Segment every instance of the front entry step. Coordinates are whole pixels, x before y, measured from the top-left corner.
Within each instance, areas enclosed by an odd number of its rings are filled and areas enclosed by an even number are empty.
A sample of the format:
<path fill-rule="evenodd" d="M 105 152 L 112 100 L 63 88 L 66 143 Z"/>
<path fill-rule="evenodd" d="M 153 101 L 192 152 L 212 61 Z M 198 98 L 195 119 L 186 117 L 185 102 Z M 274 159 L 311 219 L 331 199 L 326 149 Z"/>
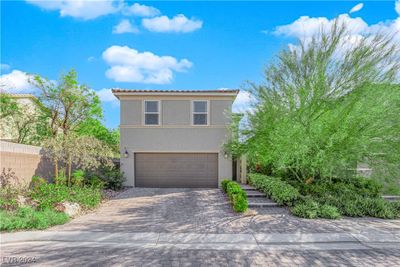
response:
<path fill-rule="evenodd" d="M 240 184 L 241 188 L 246 191 L 256 191 L 258 190 L 254 187 L 246 184 Z"/>
<path fill-rule="evenodd" d="M 255 208 L 272 207 L 278 207 L 278 204 L 274 203 L 270 203 L 266 202 L 265 203 L 259 202 L 261 203 L 253 202 L 248 202 L 248 207 L 251 208 Z"/>
<path fill-rule="evenodd" d="M 278 204 L 271 200 L 263 193 L 259 191 L 254 187 L 250 185 L 244 184 L 240 184 L 241 188 L 246 191 L 248 202 L 248 207 L 251 208 L 275 207 L 278 207 Z"/>
<path fill-rule="evenodd" d="M 251 207 L 278 207 L 278 204 L 273 201 L 270 199 L 266 197 L 262 198 L 258 197 L 248 197 L 248 206 Z"/>
<path fill-rule="evenodd" d="M 257 191 L 248 191 L 247 193 L 246 191 L 248 199 L 250 197 L 264 197 L 265 199 L 266 195 L 264 193 Z"/>

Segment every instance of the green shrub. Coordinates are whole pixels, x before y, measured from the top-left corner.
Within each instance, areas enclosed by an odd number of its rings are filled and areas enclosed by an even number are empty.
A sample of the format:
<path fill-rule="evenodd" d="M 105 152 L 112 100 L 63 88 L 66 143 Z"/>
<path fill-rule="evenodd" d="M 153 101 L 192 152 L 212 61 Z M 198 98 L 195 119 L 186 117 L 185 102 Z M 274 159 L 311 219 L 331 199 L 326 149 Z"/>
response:
<path fill-rule="evenodd" d="M 393 206 L 392 207 L 399 216 L 400 214 L 400 200 L 392 202 L 389 203 Z"/>
<path fill-rule="evenodd" d="M 66 201 L 78 203 L 85 208 L 91 208 L 95 207 L 100 203 L 101 199 L 101 192 L 99 188 L 89 187 L 86 186 L 82 187 L 75 186 L 69 187 L 65 185 L 45 184 L 41 186 L 30 192 L 30 197 L 39 202 L 38 203 L 38 208 L 41 210 L 52 209 L 55 203 Z"/>
<path fill-rule="evenodd" d="M 335 205 L 339 210 L 342 215 L 353 217 L 361 217 L 365 215 L 365 212 L 363 202 L 363 198 L 356 195 L 352 196 L 347 195 L 343 195 L 343 196 L 335 198 L 335 203 L 330 203 L 331 205 Z"/>
<path fill-rule="evenodd" d="M 384 190 L 383 188 L 383 193 L 386 195 L 393 195 L 400 196 L 400 185 L 396 181 L 394 182 L 389 182 L 386 184 Z"/>
<path fill-rule="evenodd" d="M 248 209 L 248 205 L 247 196 L 245 192 L 243 190 L 242 192 L 235 194 L 234 193 L 232 197 L 233 209 L 237 212 L 243 212 L 247 210 Z"/>
<path fill-rule="evenodd" d="M 248 206 L 247 196 L 245 191 L 241 188 L 239 184 L 233 181 L 227 180 L 223 180 L 222 183 L 222 188 L 227 194 L 232 204 L 233 208 L 236 212 L 243 212 L 247 210 Z"/>
<path fill-rule="evenodd" d="M 398 215 L 395 207 L 396 206 L 391 203 L 381 198 L 365 198 L 363 201 L 363 207 L 366 215 L 373 217 L 381 218 L 390 219 L 396 218 Z"/>
<path fill-rule="evenodd" d="M 0 188 L 0 209 L 9 210 L 13 210 L 17 208 L 18 206 L 16 199 L 19 193 L 19 191 L 14 189 L 10 187 L 6 187 L 4 188 Z"/>
<path fill-rule="evenodd" d="M 34 175 L 33 177 L 32 175 L 32 179 L 30 184 L 30 188 L 36 188 L 42 186 L 42 185 L 47 183 L 47 180 L 39 176 Z"/>
<path fill-rule="evenodd" d="M 124 173 L 120 171 L 120 169 L 116 167 L 103 167 L 100 172 L 99 178 L 100 177 L 105 183 L 105 185 L 107 189 L 119 190 L 123 188 L 123 184 L 125 181 Z"/>
<path fill-rule="evenodd" d="M 360 195 L 366 197 L 379 197 L 382 191 L 383 187 L 383 185 L 379 182 L 373 179 L 368 178 L 360 176 L 358 176 L 349 178 L 343 180 L 343 183 L 348 186 L 348 187 L 351 191 L 356 192 Z"/>
<path fill-rule="evenodd" d="M 280 205 L 284 204 L 288 205 L 292 205 L 301 196 L 299 192 L 296 188 L 276 177 L 270 177 L 265 175 L 253 173 L 254 174 L 249 174 L 249 179 L 250 183 L 258 189 L 264 192 L 276 202 Z"/>
<path fill-rule="evenodd" d="M 227 184 L 227 194 L 231 199 L 234 194 L 238 194 L 242 192 L 243 192 L 243 190 L 240 186 L 240 185 L 235 182 L 232 181 Z"/>
<path fill-rule="evenodd" d="M 80 169 L 76 170 L 75 170 L 72 175 L 72 184 L 79 186 L 82 186 L 84 181 L 85 176 L 85 172 L 82 170 L 78 170 Z"/>
<path fill-rule="evenodd" d="M 66 214 L 47 209 L 48 210 L 38 211 L 28 207 L 24 208 L 20 208 L 14 212 L 6 211 L 0 211 L 0 231 L 8 230 L 7 231 L 13 230 L 26 229 L 45 229 L 53 225 L 63 224 L 67 222 L 69 218 Z"/>
<path fill-rule="evenodd" d="M 221 186 L 224 192 L 226 193 L 227 191 L 227 186 L 230 181 L 231 183 L 231 180 L 225 179 L 221 181 Z"/>
<path fill-rule="evenodd" d="M 323 206 L 322 204 L 319 208 L 318 216 L 322 218 L 333 219 L 337 219 L 341 217 L 341 215 L 338 210 L 337 207 L 325 204 Z"/>
<path fill-rule="evenodd" d="M 306 199 L 303 201 L 301 201 L 296 204 L 291 208 L 291 212 L 295 215 L 299 217 L 311 219 L 316 218 L 318 217 L 320 208 L 318 203 L 310 199 Z"/>
<path fill-rule="evenodd" d="M 318 198 L 319 202 L 331 205 L 337 207 L 339 211 L 342 215 L 353 217 L 358 217 L 369 216 L 373 217 L 390 219 L 399 217 L 400 213 L 397 205 L 400 205 L 400 204 L 392 203 L 378 197 L 373 198 L 363 197 L 359 195 L 355 194 L 353 195 L 344 195 L 340 197 L 332 197 Z"/>
<path fill-rule="evenodd" d="M 103 189 L 107 183 L 104 181 L 96 175 L 92 174 L 93 175 L 86 176 L 85 179 L 84 183 L 88 186 L 96 188 Z"/>
<path fill-rule="evenodd" d="M 67 183 L 67 177 L 64 170 L 60 170 L 57 177 L 54 178 L 54 183 L 58 185 L 66 185 Z"/>

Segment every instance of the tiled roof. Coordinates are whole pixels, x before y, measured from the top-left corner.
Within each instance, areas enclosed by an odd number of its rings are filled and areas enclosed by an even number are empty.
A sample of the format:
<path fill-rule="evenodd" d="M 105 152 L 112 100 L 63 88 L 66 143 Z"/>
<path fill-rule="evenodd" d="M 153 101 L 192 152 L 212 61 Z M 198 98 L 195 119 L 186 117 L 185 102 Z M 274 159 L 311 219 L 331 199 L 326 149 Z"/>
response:
<path fill-rule="evenodd" d="M 235 93 L 239 93 L 239 90 L 235 89 L 235 90 L 230 89 L 212 90 L 135 90 L 127 89 L 113 88 L 112 91 L 114 93 Z"/>

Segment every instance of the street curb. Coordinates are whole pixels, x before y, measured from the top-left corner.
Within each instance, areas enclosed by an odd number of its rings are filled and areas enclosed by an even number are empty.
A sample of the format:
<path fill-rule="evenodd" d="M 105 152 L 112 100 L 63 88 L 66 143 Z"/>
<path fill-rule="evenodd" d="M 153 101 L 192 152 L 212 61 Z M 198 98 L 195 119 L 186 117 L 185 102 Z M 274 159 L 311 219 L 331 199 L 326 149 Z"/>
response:
<path fill-rule="evenodd" d="M 53 244 L 61 244 L 65 246 L 114 247 L 134 247 L 157 248 L 192 249 L 197 250 L 206 249 L 223 250 L 344 250 L 355 249 L 400 248 L 400 232 L 386 233 L 377 232 L 359 233 L 306 233 L 278 234 L 280 233 L 236 234 L 162 233 L 147 232 L 139 233 L 120 233 L 98 232 L 79 231 L 57 232 L 44 232 L 33 231 L 29 232 L 6 233 L 1 234 L 1 246 L 13 246 L 28 243 L 35 245 L 50 243 Z"/>

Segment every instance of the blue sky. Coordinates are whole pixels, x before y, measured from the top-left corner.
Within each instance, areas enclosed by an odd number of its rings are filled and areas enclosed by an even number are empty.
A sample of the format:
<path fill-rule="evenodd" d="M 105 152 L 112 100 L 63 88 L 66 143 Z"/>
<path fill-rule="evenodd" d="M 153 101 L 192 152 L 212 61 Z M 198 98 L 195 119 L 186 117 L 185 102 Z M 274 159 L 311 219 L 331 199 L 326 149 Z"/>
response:
<path fill-rule="evenodd" d="M 264 1 L 250 2 L 228 1 L 213 2 L 191 1 L 170 2 L 104 1 L 99 2 L 66 0 L 47 1 L 1 1 L 1 79 L 2 89 L 12 92 L 36 92 L 26 81 L 27 74 L 34 73 L 53 80 L 57 79 L 60 73 L 73 68 L 78 72 L 79 80 L 99 92 L 103 103 L 106 126 L 117 127 L 119 123 L 119 110 L 118 103 L 109 92 L 109 88 L 117 87 L 131 89 L 201 89 L 240 88 L 246 80 L 261 82 L 263 74 L 263 66 L 269 62 L 280 49 L 285 48 L 297 38 L 306 38 L 313 34 L 320 25 L 328 25 L 336 18 L 340 18 L 351 26 L 354 37 L 370 32 L 400 30 L 400 2 L 388 1 L 361 1 L 320 2 L 316 1 L 276 2 Z M 241 94 L 236 104 L 236 108 L 244 107 L 249 99 L 248 95 Z"/>

